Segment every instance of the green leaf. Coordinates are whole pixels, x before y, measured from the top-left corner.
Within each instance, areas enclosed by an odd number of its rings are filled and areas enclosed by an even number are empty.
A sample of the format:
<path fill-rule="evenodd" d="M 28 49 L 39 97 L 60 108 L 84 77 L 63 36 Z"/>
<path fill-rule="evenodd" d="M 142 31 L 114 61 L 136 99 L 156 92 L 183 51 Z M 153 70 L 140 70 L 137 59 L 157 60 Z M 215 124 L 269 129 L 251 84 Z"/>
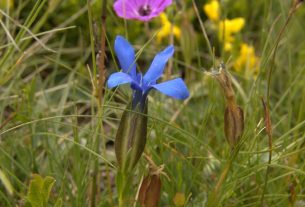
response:
<path fill-rule="evenodd" d="M 47 206 L 47 205 L 51 191 L 53 186 L 55 182 L 55 179 L 52 177 L 48 176 L 46 177 L 45 177 L 42 188 L 42 196 L 44 200 L 44 205 Z"/>
<path fill-rule="evenodd" d="M 0 168 L 0 181 L 3 183 L 4 187 L 9 194 L 12 195 L 13 193 L 13 188 L 9 180 L 2 170 Z"/>
<path fill-rule="evenodd" d="M 55 12 L 54 11 L 58 6 L 61 1 L 59 0 L 49 0 L 48 3 L 48 12 L 53 13 L 51 12 Z"/>
<path fill-rule="evenodd" d="M 40 175 L 36 174 L 34 174 L 32 180 L 30 181 L 29 190 L 26 199 L 29 204 L 33 207 L 45 207 L 47 206 L 51 190 L 55 182 L 55 179 L 51 177 L 47 176 L 47 177 L 43 179 Z"/>
<path fill-rule="evenodd" d="M 62 199 L 60 197 L 56 202 L 54 206 L 55 207 L 62 207 Z"/>
<path fill-rule="evenodd" d="M 43 180 L 41 176 L 36 174 L 34 174 L 32 179 L 30 182 L 29 189 L 27 197 L 27 201 L 33 206 L 31 207 L 43 207 L 43 199 L 41 195 L 42 186 L 43 184 Z"/>

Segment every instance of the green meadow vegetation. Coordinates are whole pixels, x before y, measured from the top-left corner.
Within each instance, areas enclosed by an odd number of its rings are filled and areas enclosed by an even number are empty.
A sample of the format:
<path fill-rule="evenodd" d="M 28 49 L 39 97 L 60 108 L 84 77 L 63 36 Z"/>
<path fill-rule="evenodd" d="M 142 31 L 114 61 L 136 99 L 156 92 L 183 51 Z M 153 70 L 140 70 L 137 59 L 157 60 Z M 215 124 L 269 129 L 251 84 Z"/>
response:
<path fill-rule="evenodd" d="M 300 207 L 305 206 L 305 7 L 302 0 L 174 0 L 164 11 L 148 21 L 121 18 L 114 8 L 115 0 L 0 0 L 0 207 L 46 207 L 50 206 L 95 207 L 157 207 L 196 207 L 237 206 Z M 109 87 L 109 77 L 123 68 L 118 53 L 114 48 L 119 35 L 125 38 L 135 50 L 137 70 L 145 74 L 155 56 L 170 45 L 174 46 L 175 52 L 166 65 L 164 72 L 158 83 L 182 77 L 190 96 L 177 100 L 153 90 L 149 93 L 143 111 L 131 106 L 134 99 L 129 83 L 116 87 Z M 134 158 L 132 148 L 139 147 L 134 139 L 140 139 L 140 149 Z M 124 149 L 124 142 L 119 140 L 125 140 L 130 148 Z"/>

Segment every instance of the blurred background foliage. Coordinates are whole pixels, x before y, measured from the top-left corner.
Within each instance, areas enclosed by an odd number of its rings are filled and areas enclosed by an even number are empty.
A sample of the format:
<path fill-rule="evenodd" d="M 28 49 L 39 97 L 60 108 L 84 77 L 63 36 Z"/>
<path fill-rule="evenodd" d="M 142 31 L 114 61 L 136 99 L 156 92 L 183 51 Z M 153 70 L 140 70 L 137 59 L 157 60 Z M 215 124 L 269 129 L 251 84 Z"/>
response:
<path fill-rule="evenodd" d="M 54 177 L 56 182 L 50 196 L 49 206 L 60 205 L 61 200 L 64 206 L 115 206 L 117 197 L 114 176 L 117 170 L 106 163 L 104 158 L 115 165 L 113 142 L 121 113 L 129 99 L 130 93 L 125 86 L 115 91 L 105 89 L 102 118 L 98 113 L 96 90 L 97 74 L 94 74 L 92 57 L 91 40 L 95 40 L 93 44 L 96 58 L 100 55 L 101 17 L 102 1 L 91 0 L 91 11 L 88 15 L 88 2 L 84 0 L 0 0 L 0 31 L 0 206 L 25 206 L 32 173 Z M 125 21 L 117 17 L 112 8 L 113 1 L 108 1 L 107 7 L 106 30 L 107 37 L 106 62 L 107 76 L 113 72 L 119 70 L 113 51 L 113 43 L 116 35 L 124 35 L 139 51 L 145 44 L 145 49 L 139 53 L 138 70 L 145 71 L 156 53 L 171 43 L 175 44 L 176 51 L 166 78 L 181 76 L 186 80 L 192 97 L 183 102 L 174 101 L 156 93 L 149 97 L 149 139 L 145 152 L 159 165 L 164 164 L 169 179 L 162 177 L 162 190 L 160 206 L 203 206 L 228 160 L 231 150 L 224 140 L 223 127 L 224 98 L 215 81 L 204 73 L 213 67 L 213 58 L 210 54 L 191 0 L 177 0 L 166 11 L 167 19 L 182 31 L 180 37 L 169 36 L 158 42 L 156 36 L 163 24 L 159 17 L 148 23 Z M 292 1 L 264 0 L 221 0 L 221 19 L 242 17 L 246 20 L 243 29 L 236 34 L 233 48 L 230 52 L 225 51 L 213 24 L 202 10 L 207 0 L 195 0 L 218 63 L 224 61 L 232 74 L 239 104 L 245 109 L 245 131 L 240 152 L 226 181 L 222 187 L 221 203 L 225 206 L 259 206 L 265 180 L 266 165 L 268 157 L 268 140 L 263 130 L 263 111 L 260 98 L 266 94 L 266 72 L 270 66 L 270 54 L 287 16 Z M 304 186 L 305 92 L 305 26 L 305 10 L 303 5 L 296 13 L 287 28 L 279 45 L 271 84 L 271 114 L 274 130 L 274 152 L 265 201 L 265 206 L 304 206 Z M 253 47 L 260 61 L 258 74 L 248 73 L 247 65 L 243 70 L 234 70 L 234 63 L 240 54 L 240 45 L 245 42 Z M 143 158 L 135 173 L 133 192 L 129 192 L 132 202 L 143 173 L 148 170 Z M 89 17 L 92 13 L 93 36 L 89 31 Z M 94 183 L 96 161 L 98 161 L 98 181 Z M 93 185 L 98 185 L 97 198 L 92 195 Z M 100 147 L 96 150 L 96 142 L 102 140 Z"/>

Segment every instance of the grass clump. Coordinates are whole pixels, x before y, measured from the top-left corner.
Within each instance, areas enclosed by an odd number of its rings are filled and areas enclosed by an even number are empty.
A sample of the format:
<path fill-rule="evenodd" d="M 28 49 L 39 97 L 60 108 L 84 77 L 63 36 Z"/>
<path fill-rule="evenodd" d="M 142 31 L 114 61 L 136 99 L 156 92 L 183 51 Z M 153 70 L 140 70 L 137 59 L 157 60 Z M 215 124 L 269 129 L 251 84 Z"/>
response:
<path fill-rule="evenodd" d="M 155 55 L 171 43 L 175 46 L 175 53 L 167 65 L 162 80 L 169 80 L 182 76 L 191 95 L 183 101 L 177 101 L 154 92 L 148 95 L 147 132 L 147 141 L 144 152 L 128 178 L 128 190 L 124 191 L 124 206 L 218 206 L 302 206 L 305 202 L 303 186 L 305 177 L 304 164 L 305 112 L 305 43 L 302 39 L 305 32 L 304 25 L 305 11 L 302 1 L 291 1 L 261 0 L 253 1 L 241 0 L 215 1 L 219 3 L 217 19 L 210 19 L 203 6 L 214 1 L 176 1 L 163 12 L 162 17 L 157 17 L 148 22 L 125 20 L 117 16 L 112 1 L 73 1 L 41 0 L 35 1 L 5 0 L 0 2 L 0 206 L 36 206 L 35 201 L 28 200 L 35 179 L 41 181 L 49 178 L 50 185 L 47 189 L 47 199 L 43 198 L 43 206 L 118 206 L 120 198 L 120 171 L 115 154 L 115 138 L 119 124 L 132 95 L 128 85 L 109 90 L 106 86 L 108 77 L 121 69 L 114 48 L 116 35 L 123 35 L 135 47 L 138 72 L 145 73 Z M 224 116 L 227 107 L 223 91 L 211 76 L 221 63 L 225 65 L 234 91 L 236 104 L 243 110 L 243 130 L 230 145 L 226 140 L 225 122 L 236 120 Z M 227 20 L 243 18 L 244 23 L 238 32 L 226 34 Z M 165 26 L 168 34 L 157 35 Z M 175 33 L 167 28 L 175 28 Z M 158 200 L 149 200 L 155 196 Z"/>

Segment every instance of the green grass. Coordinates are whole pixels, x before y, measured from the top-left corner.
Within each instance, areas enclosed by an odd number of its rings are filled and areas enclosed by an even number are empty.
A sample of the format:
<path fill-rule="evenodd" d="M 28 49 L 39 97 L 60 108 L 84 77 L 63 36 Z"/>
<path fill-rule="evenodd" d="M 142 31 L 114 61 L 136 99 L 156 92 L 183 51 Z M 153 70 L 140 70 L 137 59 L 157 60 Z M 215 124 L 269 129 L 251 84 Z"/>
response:
<path fill-rule="evenodd" d="M 264 129 L 264 113 L 261 97 L 266 99 L 268 71 L 272 64 L 272 49 L 288 15 L 291 1 L 265 0 L 250 1 L 244 0 L 236 1 L 230 0 L 221 7 L 228 17 L 245 17 L 247 24 L 238 37 L 238 41 L 243 40 L 254 45 L 261 60 L 260 71 L 256 79 L 232 70 L 232 54 L 221 54 L 221 45 L 217 39 L 217 34 L 211 30 L 202 9 L 203 0 L 196 2 L 211 45 L 216 49 L 216 65 L 224 60 L 234 78 L 234 86 L 238 103 L 244 109 L 245 119 L 245 130 L 239 145 L 239 152 L 234 157 L 224 135 L 224 115 L 225 103 L 223 95 L 217 82 L 205 73 L 214 65 L 191 2 L 186 0 L 183 7 L 173 6 L 168 9 L 168 13 L 180 27 L 183 21 L 187 20 L 185 27 L 193 27 L 196 38 L 185 38 L 183 44 L 175 40 L 176 51 L 173 60 L 173 77 L 180 76 L 183 70 L 187 70 L 188 84 L 191 95 L 186 101 L 177 101 L 154 92 L 149 95 L 149 109 L 148 140 L 145 151 L 158 166 L 164 164 L 164 171 L 168 177 L 161 176 L 162 186 L 160 206 L 175 206 L 173 199 L 178 192 L 182 192 L 186 199 L 184 206 L 205 206 L 224 170 L 229 166 L 229 171 L 220 187 L 217 202 L 213 201 L 212 206 L 259 206 L 264 192 L 264 206 L 303 206 L 305 201 L 304 187 L 305 177 L 304 155 L 305 145 L 305 42 L 305 9 L 303 5 L 296 11 L 281 38 L 275 59 L 270 88 L 270 109 L 273 131 L 272 162 L 268 166 L 268 138 Z M 99 51 L 101 1 L 92 1 L 92 10 L 88 13 L 86 1 L 28 1 L 16 0 L 13 10 L 1 10 L 0 23 L 0 206 L 24 206 L 32 174 L 55 177 L 56 182 L 52 190 L 49 205 L 53 207 L 58 198 L 62 199 L 63 206 L 116 206 L 118 201 L 115 176 L 118 171 L 113 148 L 113 143 L 121 116 L 131 95 L 128 85 L 114 90 L 105 89 L 103 101 L 99 107 L 97 96 L 97 72 L 92 63 L 92 50 Z M 146 26 L 141 22 L 119 20 L 112 8 L 112 1 L 107 2 L 107 38 L 106 64 L 107 76 L 118 70 L 113 47 L 116 34 L 125 35 L 138 51 L 138 67 L 145 72 L 155 54 L 170 43 L 166 40 L 159 45 L 153 37 L 160 26 L 158 18 Z M 132 207 L 141 178 L 148 173 L 147 161 L 142 157 L 134 172 L 131 190 L 126 193 L 129 202 L 124 205 Z M 92 32 L 89 32 L 88 21 L 93 23 Z M 266 177 L 267 165 L 270 170 Z M 8 192 L 11 187 L 14 193 Z"/>

